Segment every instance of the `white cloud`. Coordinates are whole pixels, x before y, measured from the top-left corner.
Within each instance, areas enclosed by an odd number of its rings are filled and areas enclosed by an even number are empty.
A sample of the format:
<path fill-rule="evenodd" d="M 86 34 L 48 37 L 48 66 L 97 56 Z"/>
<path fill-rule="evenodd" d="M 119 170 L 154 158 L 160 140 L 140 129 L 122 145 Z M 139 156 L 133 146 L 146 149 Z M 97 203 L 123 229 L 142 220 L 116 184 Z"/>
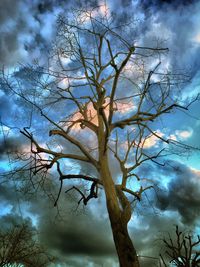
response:
<path fill-rule="evenodd" d="M 87 25 L 90 21 L 92 16 L 94 19 L 100 15 L 100 17 L 107 17 L 109 19 L 111 15 L 110 11 L 110 7 L 109 7 L 108 3 L 107 3 L 103 1 L 99 1 L 98 4 L 98 9 L 93 9 L 91 10 L 89 9 L 85 11 L 86 10 L 81 11 L 83 12 L 79 14 L 78 19 L 78 23 L 81 24 Z"/>
<path fill-rule="evenodd" d="M 189 130 L 177 130 L 175 133 L 177 137 L 177 138 L 182 140 L 187 139 L 191 137 L 193 133 L 193 130 L 191 129 Z"/>
<path fill-rule="evenodd" d="M 157 135 L 154 135 L 152 134 L 147 137 L 144 141 L 144 143 L 143 148 L 147 148 L 146 149 L 150 148 L 154 146 L 157 146 L 159 141 L 160 141 L 160 137 L 161 139 L 164 135 L 164 133 L 163 133 L 159 130 L 153 132 Z"/>
<path fill-rule="evenodd" d="M 177 138 L 175 134 L 170 134 L 169 139 L 175 141 L 177 141 Z"/>
<path fill-rule="evenodd" d="M 193 39 L 194 42 L 200 44 L 200 33 L 197 33 Z"/>
<path fill-rule="evenodd" d="M 200 178 L 200 170 L 195 168 L 193 168 L 191 167 L 190 169 L 192 172 L 193 173 L 197 176 L 196 177 Z"/>

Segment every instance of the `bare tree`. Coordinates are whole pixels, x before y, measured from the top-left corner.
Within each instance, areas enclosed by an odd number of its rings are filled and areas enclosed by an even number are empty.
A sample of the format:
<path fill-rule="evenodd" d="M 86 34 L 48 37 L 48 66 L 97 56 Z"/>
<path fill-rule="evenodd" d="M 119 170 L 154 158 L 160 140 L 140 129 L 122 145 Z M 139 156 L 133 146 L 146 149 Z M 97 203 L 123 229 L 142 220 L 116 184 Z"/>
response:
<path fill-rule="evenodd" d="M 35 178 L 38 174 L 42 185 L 46 174 L 52 170 L 57 172 L 60 183 L 60 189 L 55 200 L 55 206 L 57 205 L 65 180 L 86 181 L 82 189 L 76 182 L 65 191 L 74 191 L 80 195 L 80 200 L 85 206 L 91 199 L 99 197 L 99 189 L 105 190 L 106 204 L 112 230 L 113 236 L 121 267 L 138 267 L 139 263 L 133 240 L 130 238 L 127 227 L 132 215 L 131 202 L 140 201 L 144 191 L 153 187 L 150 179 L 142 179 L 138 174 L 139 167 L 146 162 L 164 164 L 158 159 L 165 154 L 167 144 L 176 142 L 157 130 L 154 125 L 160 118 L 176 109 L 187 110 L 190 104 L 178 103 L 180 84 L 188 80 L 188 76 L 179 74 L 173 74 L 161 64 L 161 60 L 168 50 L 157 45 L 153 47 L 144 47 L 137 45 L 130 31 L 132 26 L 128 24 L 119 26 L 113 20 L 107 9 L 102 12 L 102 8 L 87 10 L 79 10 L 71 14 L 72 19 L 65 19 L 61 16 L 58 20 L 58 31 L 53 50 L 47 67 L 33 66 L 23 66 L 23 78 L 17 71 L 10 80 L 6 72 L 2 73 L 4 86 L 11 90 L 40 112 L 42 117 L 46 119 L 50 127 L 49 136 L 46 145 L 42 145 L 41 130 L 37 129 L 37 123 L 33 135 L 33 129 L 24 128 L 21 133 L 31 141 L 31 153 L 24 168 L 30 171 L 32 184 L 36 183 Z M 73 163 L 78 162 L 89 165 L 91 174 L 79 171 L 66 173 L 66 166 L 69 161 Z M 116 175 L 111 171 L 112 160 L 120 170 L 120 174 Z M 160 143 L 159 148 L 153 147 L 153 143 Z M 89 194 L 84 187 L 89 187 Z M 125 29 L 129 30 L 128 34 Z"/>
<path fill-rule="evenodd" d="M 19 226 L 14 226 L 10 229 L 6 230 L 1 230 L 0 235 L 0 266 L 22 266 L 22 264 L 25 266 L 37 266 L 41 267 L 48 266 L 49 263 L 53 261 L 53 257 L 49 255 L 39 242 L 37 239 L 36 235 L 32 229 L 26 224 L 23 224 Z"/>
<path fill-rule="evenodd" d="M 168 260 L 164 259 L 164 255 L 161 255 L 161 266 L 168 266 L 187 267 L 199 267 L 200 265 L 200 251 L 199 247 L 200 243 L 200 238 L 198 234 L 195 241 L 195 239 L 193 235 L 186 233 L 183 232 L 179 230 L 178 226 L 176 226 L 175 237 L 174 239 L 170 234 L 169 234 L 168 238 L 164 238 L 163 240 L 165 249 L 166 249 L 165 254 L 167 256 Z"/>

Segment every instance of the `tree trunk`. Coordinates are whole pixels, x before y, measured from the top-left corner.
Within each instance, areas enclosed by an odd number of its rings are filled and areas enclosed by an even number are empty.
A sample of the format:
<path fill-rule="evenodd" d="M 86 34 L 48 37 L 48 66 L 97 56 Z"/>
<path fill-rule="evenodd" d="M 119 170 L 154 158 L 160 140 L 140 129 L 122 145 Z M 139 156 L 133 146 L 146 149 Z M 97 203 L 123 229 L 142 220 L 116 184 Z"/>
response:
<path fill-rule="evenodd" d="M 121 267 L 140 267 L 136 251 L 134 247 L 131 239 L 129 236 L 128 230 L 127 228 L 127 224 L 123 222 L 120 218 L 114 218 L 112 214 L 112 211 L 109 211 L 109 207 L 107 207 L 109 215 L 112 230 L 113 236 L 114 241 L 119 260 L 120 266 Z"/>
<path fill-rule="evenodd" d="M 107 158 L 103 157 L 101 163 L 101 168 L 100 172 L 102 180 L 104 187 L 106 198 L 106 203 L 113 235 L 113 237 L 120 264 L 120 267 L 140 267 L 136 251 L 134 247 L 131 239 L 130 239 L 127 227 L 128 222 L 122 219 L 122 212 L 120 208 L 119 200 L 117 196 L 116 188 L 109 170 Z"/>

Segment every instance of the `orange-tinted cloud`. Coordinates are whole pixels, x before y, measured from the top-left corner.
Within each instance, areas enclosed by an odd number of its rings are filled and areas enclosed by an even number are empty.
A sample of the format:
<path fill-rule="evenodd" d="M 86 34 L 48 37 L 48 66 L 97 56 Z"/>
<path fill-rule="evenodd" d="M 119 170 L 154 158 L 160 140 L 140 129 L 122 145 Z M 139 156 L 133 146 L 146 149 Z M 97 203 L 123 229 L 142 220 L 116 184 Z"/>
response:
<path fill-rule="evenodd" d="M 128 101 L 120 102 L 118 101 L 114 103 L 115 112 L 118 112 L 119 115 L 123 115 L 129 112 L 134 108 L 134 104 L 132 102 Z M 92 102 L 89 102 L 87 105 L 87 112 L 86 112 L 88 120 L 97 126 L 98 124 L 98 119 L 97 112 L 94 107 Z M 73 130 L 77 131 L 81 129 L 80 124 L 81 123 L 80 120 L 83 119 L 83 114 L 82 116 L 81 112 L 77 112 L 72 116 L 70 124 L 69 122 L 68 125 L 68 126 L 72 124 L 73 122 L 74 124 L 72 128 L 72 130 Z M 104 108 L 105 115 L 108 119 L 109 111 L 109 97 L 108 99 L 107 97 L 104 105 L 105 109 Z M 78 123 L 74 123 L 75 122 L 76 122 Z"/>

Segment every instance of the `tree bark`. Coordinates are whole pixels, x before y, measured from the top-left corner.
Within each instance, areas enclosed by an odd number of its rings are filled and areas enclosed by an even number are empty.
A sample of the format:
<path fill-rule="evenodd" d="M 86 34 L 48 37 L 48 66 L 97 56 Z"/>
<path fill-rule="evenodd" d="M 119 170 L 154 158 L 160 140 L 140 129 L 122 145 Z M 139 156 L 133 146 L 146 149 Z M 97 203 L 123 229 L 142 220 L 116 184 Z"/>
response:
<path fill-rule="evenodd" d="M 131 239 L 130 239 L 127 227 L 127 225 L 124 225 L 124 223 L 113 218 L 113 219 L 110 218 L 111 225 L 113 236 L 114 241 L 118 256 L 120 265 L 120 267 L 140 267 L 136 251 L 134 247 Z"/>
<path fill-rule="evenodd" d="M 101 160 L 101 166 L 100 173 L 101 175 L 106 197 L 106 203 L 113 235 L 113 237 L 120 264 L 120 267 L 140 267 L 136 251 L 134 247 L 131 239 L 128 232 L 127 225 L 129 223 L 122 219 L 122 212 L 120 208 L 119 200 L 117 196 L 115 185 L 109 170 L 108 161 L 105 155 Z"/>

